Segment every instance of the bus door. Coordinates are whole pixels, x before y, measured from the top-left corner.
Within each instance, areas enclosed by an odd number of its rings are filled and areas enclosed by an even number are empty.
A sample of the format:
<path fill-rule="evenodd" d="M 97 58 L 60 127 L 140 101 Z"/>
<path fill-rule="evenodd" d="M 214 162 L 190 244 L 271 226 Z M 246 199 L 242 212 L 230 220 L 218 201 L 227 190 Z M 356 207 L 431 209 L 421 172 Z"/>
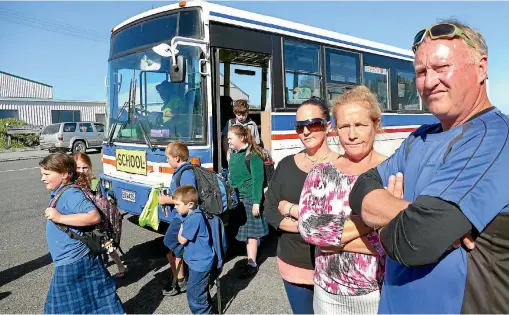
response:
<path fill-rule="evenodd" d="M 262 129 L 264 132 L 267 126 L 270 131 L 270 112 L 265 113 L 266 106 L 270 104 L 270 64 L 271 56 L 268 54 L 232 49 L 214 48 L 213 84 L 215 105 L 215 112 L 214 142 L 216 145 L 215 151 L 217 155 L 218 169 L 227 167 L 226 155 L 227 149 L 227 141 L 225 137 L 225 127 L 231 119 L 236 119 L 233 110 L 233 103 L 238 100 L 247 100 L 250 108 L 249 118 L 255 121 L 258 126 L 258 131 L 262 145 L 266 144 L 268 137 L 262 137 Z M 268 116 L 268 119 L 264 118 L 264 114 Z M 270 137 L 268 141 L 270 143 Z"/>
<path fill-rule="evenodd" d="M 227 166 L 225 154 L 226 150 L 224 143 L 221 139 L 221 133 L 228 120 L 234 117 L 232 106 L 233 102 L 242 98 L 247 99 L 251 108 L 249 117 L 257 123 L 261 131 L 262 142 L 265 148 L 271 149 L 271 103 L 278 102 L 283 99 L 283 91 L 281 79 L 272 79 L 271 73 L 277 74 L 282 73 L 281 40 L 280 36 L 242 27 L 212 22 L 209 29 L 212 60 L 212 87 L 214 122 L 213 128 L 214 144 L 214 161 L 218 170 Z"/>

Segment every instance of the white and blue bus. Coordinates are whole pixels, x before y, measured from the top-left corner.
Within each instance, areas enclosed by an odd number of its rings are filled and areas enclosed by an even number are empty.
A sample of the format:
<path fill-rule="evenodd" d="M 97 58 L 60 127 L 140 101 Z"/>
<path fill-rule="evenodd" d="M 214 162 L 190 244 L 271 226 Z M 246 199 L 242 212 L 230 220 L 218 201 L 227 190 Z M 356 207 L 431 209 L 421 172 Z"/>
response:
<path fill-rule="evenodd" d="M 423 107 L 416 90 L 412 51 L 403 49 L 284 20 L 206 2 L 181 2 L 151 10 L 130 18 L 112 29 L 107 82 L 108 92 L 106 119 L 108 136 L 103 145 L 103 182 L 117 195 L 120 209 L 135 215 L 140 214 L 153 187 L 169 185 L 173 170 L 167 162 L 164 151 L 170 141 L 184 141 L 189 147 L 192 161 L 219 172 L 225 165 L 224 148 L 222 148 L 221 132 L 228 120 L 233 117 L 232 103 L 239 98 L 248 99 L 251 109 L 250 117 L 258 123 L 264 147 L 270 151 L 276 163 L 289 154 L 298 152 L 303 149 L 293 126 L 296 109 L 303 101 L 313 96 L 320 96 L 331 104 L 337 96 L 357 85 L 363 84 L 369 87 L 378 97 L 383 113 L 382 124 L 385 130 L 376 136 L 376 150 L 389 156 L 408 134 L 422 124 L 437 121 Z M 339 150 L 337 135 L 331 130 L 329 140 L 334 148 Z M 161 211 L 158 216 L 164 221 L 172 220 Z"/>

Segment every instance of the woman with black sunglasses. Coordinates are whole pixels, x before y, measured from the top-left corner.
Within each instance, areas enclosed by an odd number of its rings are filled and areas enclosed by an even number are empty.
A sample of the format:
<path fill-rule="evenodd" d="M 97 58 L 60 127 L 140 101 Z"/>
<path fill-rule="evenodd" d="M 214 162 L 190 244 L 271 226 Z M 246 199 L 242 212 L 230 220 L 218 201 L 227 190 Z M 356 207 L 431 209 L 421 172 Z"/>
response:
<path fill-rule="evenodd" d="M 344 154 L 330 162 L 317 164 L 309 173 L 304 183 L 299 205 L 299 220 L 298 229 L 306 242 L 316 246 L 314 282 L 314 298 L 313 305 L 315 313 L 336 314 L 376 314 L 380 297 L 380 287 L 384 272 L 384 263 L 385 257 L 377 233 L 363 223 L 360 217 L 351 216 L 351 210 L 349 206 L 349 194 L 359 175 L 384 161 L 386 157 L 374 151 L 375 136 L 380 125 L 381 112 L 375 95 L 366 86 L 359 86 L 347 92 L 336 100 L 333 111 L 338 135 Z"/>
<path fill-rule="evenodd" d="M 300 153 L 288 156 L 279 162 L 268 188 L 264 205 L 266 217 L 269 224 L 279 231 L 279 236 L 277 254 L 277 263 L 293 313 L 298 314 L 313 314 L 313 288 L 314 258 L 314 246 L 307 244 L 299 233 L 297 223 L 299 210 L 298 205 L 300 196 L 306 176 L 316 163 L 333 161 L 338 158 L 338 154 L 330 149 L 327 143 L 327 132 L 330 126 L 330 118 L 329 109 L 323 100 L 317 97 L 313 97 L 307 101 L 301 104 L 296 113 L 295 129 L 305 149 Z"/>

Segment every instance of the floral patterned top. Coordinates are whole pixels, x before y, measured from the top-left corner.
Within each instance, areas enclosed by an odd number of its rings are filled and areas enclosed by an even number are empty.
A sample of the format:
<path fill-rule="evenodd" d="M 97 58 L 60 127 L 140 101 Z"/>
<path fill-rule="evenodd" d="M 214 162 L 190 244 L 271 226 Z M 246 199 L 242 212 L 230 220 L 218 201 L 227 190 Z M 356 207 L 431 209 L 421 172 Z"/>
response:
<path fill-rule="evenodd" d="M 345 175 L 330 163 L 322 163 L 316 165 L 309 173 L 304 184 L 300 199 L 299 230 L 305 241 L 316 245 L 314 283 L 320 287 L 330 293 L 339 295 L 356 296 L 367 294 L 379 289 L 383 280 L 385 255 L 381 246 L 376 231 L 367 235 L 368 241 L 378 250 L 379 256 L 349 252 L 331 253 L 321 251 L 319 246 L 339 246 L 345 222 L 349 217 L 351 210 L 348 199 L 351 190 L 359 175 Z"/>

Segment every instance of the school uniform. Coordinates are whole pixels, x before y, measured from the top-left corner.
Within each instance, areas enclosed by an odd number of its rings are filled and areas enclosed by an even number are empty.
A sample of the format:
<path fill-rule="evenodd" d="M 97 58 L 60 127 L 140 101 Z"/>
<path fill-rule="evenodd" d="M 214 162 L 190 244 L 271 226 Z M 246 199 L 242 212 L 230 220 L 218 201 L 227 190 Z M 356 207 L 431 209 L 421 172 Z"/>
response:
<path fill-rule="evenodd" d="M 209 290 L 208 290 L 210 274 L 214 264 L 214 252 L 211 245 L 211 238 L 205 217 L 201 209 L 197 208 L 183 218 L 183 223 L 182 236 L 188 240 L 184 247 L 184 260 L 189 268 L 189 276 L 187 286 L 187 298 L 190 309 L 193 314 L 210 314 L 212 311 L 212 304 Z"/>
<path fill-rule="evenodd" d="M 121 302 L 116 293 L 116 287 L 109 273 L 102 264 L 100 257 L 91 253 L 87 246 L 79 240 L 72 239 L 64 232 L 59 229 L 52 221 L 47 220 L 46 235 L 47 243 L 55 268 L 44 308 L 44 314 L 66 314 L 77 313 L 100 314 L 125 314 Z M 76 188 L 69 188 L 61 196 L 54 207 L 63 215 L 87 213 L 97 208 L 94 204 L 86 198 L 82 191 Z M 79 233 L 89 227 L 70 227 L 74 231 Z M 63 186 L 63 185 L 51 193 L 50 202 Z"/>
<path fill-rule="evenodd" d="M 173 217 L 169 227 L 166 232 L 164 237 L 163 242 L 168 249 L 174 253 L 175 257 L 181 258 L 183 251 L 183 247 L 178 241 L 178 233 L 182 222 L 182 218 L 175 209 L 173 205 L 171 205 L 171 210 Z M 197 189 L 196 179 L 193 170 L 183 170 L 184 167 L 192 165 L 188 162 L 186 162 L 176 169 L 172 177 L 169 187 L 168 191 L 170 195 L 173 195 L 177 188 L 183 185 L 191 185 Z M 177 186 L 176 175 L 182 173 L 180 180 L 180 186 Z"/>
<path fill-rule="evenodd" d="M 245 158 L 247 148 L 232 153 L 230 157 L 229 172 L 229 184 L 234 188 L 238 189 L 240 200 L 242 206 L 233 213 L 231 222 L 240 226 L 236 238 L 239 241 L 246 242 L 248 238 L 260 238 L 268 234 L 268 225 L 264 216 L 261 208 L 263 193 L 264 171 L 264 164 L 262 158 L 253 152 L 250 156 L 249 160 L 251 172 L 247 169 Z M 260 215 L 257 217 L 253 216 L 252 211 L 253 204 L 260 204 Z"/>

